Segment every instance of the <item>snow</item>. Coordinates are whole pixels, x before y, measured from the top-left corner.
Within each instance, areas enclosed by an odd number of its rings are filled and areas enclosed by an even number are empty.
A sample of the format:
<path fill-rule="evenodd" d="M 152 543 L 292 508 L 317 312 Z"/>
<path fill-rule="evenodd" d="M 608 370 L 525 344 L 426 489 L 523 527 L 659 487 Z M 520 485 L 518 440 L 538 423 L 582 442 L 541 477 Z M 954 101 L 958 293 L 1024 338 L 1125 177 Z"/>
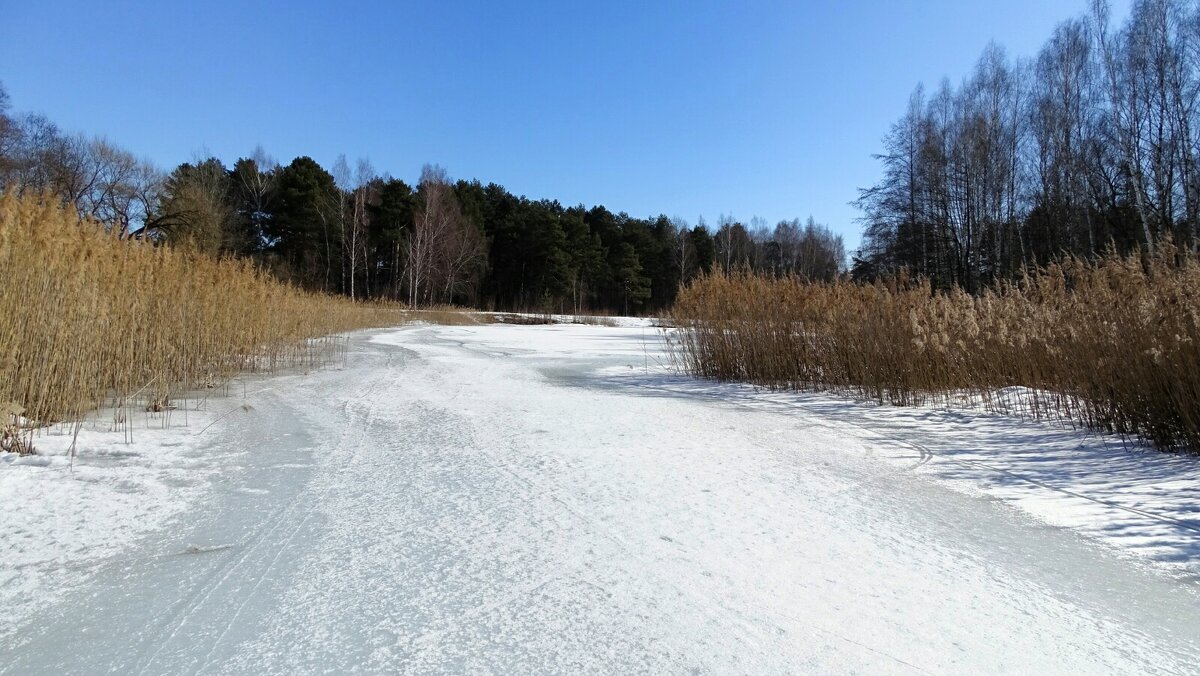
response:
<path fill-rule="evenodd" d="M 194 428 L 213 417 L 209 412 L 189 411 L 189 426 L 183 426 L 183 411 L 172 412 L 177 424 L 167 427 L 163 414 L 133 414 L 133 443 L 125 443 L 127 430 L 113 431 L 111 410 L 94 415 L 76 435 L 73 426 L 58 426 L 42 430 L 34 440 L 35 455 L 0 454 L 0 501 L 6 506 L 0 524 L 0 606 L 7 622 L 0 624 L 0 641 L 8 638 L 38 606 L 56 601 L 99 564 L 123 553 L 134 541 L 165 526 L 172 518 L 186 511 L 203 494 L 205 485 L 226 457 L 205 445 Z M 74 462 L 68 455 L 73 439 L 81 450 Z"/>
<path fill-rule="evenodd" d="M 622 379 L 627 386 L 711 398 L 755 410 L 775 412 L 837 429 L 843 441 L 859 440 L 866 448 L 863 453 L 910 473 L 935 478 L 940 483 L 967 494 L 996 499 L 1047 524 L 1075 529 L 1125 554 L 1157 562 L 1182 575 L 1200 577 L 1200 464 L 1194 456 L 1167 454 L 1116 437 L 1065 428 L 1057 424 L 977 411 L 947 410 L 934 407 L 893 407 L 817 394 L 767 391 L 745 385 L 708 383 L 667 374 Z"/>
<path fill-rule="evenodd" d="M 1113 439 L 986 413 L 880 407 L 827 396 L 773 392 L 691 379 L 672 370 L 659 331 L 647 321 L 625 326 L 541 325 L 417 326 L 355 335 L 346 368 L 278 378 L 180 428 L 139 430 L 128 446 L 119 433 L 85 432 L 73 476 L 61 455 L 0 463 L 0 498 L 25 514 L 0 532 L 0 600 L 11 628 L 0 673 L 112 671 L 128 673 L 724 672 L 1053 672 L 1188 673 L 1200 659 L 1200 538 L 1194 530 L 1200 485 L 1194 459 L 1126 448 Z"/>

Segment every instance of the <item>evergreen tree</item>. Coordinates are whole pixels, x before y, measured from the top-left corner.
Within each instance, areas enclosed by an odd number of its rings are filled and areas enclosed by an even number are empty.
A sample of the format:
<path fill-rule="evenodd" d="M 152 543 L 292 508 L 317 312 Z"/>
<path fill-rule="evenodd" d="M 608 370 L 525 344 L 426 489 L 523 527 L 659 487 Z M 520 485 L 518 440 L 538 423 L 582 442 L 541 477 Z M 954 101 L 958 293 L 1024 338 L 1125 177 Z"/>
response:
<path fill-rule="evenodd" d="M 610 264 L 612 271 L 612 278 L 620 297 L 622 312 L 627 315 L 641 308 L 644 303 L 651 298 L 650 280 L 643 274 L 641 262 L 634 247 L 627 242 L 621 242 L 615 250 L 615 255 L 610 258 Z"/>
<path fill-rule="evenodd" d="M 214 157 L 195 164 L 185 163 L 176 168 L 165 180 L 155 224 L 166 243 L 178 246 L 186 246 L 213 256 L 228 253 L 240 254 L 246 247 L 236 227 L 236 214 L 230 177 L 221 162 Z"/>
<path fill-rule="evenodd" d="M 570 284 L 571 300 L 574 312 L 579 313 L 594 306 L 598 292 L 603 283 L 605 272 L 605 252 L 599 236 L 588 227 L 583 206 L 578 206 L 568 210 L 563 217 L 563 227 L 566 238 L 566 249 L 569 256 Z"/>
<path fill-rule="evenodd" d="M 400 299 L 403 274 L 403 242 L 413 223 L 416 197 L 412 188 L 403 181 L 391 177 L 377 180 L 376 190 L 379 199 L 369 206 L 371 214 L 368 236 L 367 285 L 378 296 Z"/>
<path fill-rule="evenodd" d="M 339 277 L 337 268 L 341 259 L 340 244 L 335 221 L 338 204 L 336 197 L 338 189 L 332 176 L 310 157 L 303 156 L 295 159 L 280 171 L 277 189 L 271 204 L 272 216 L 266 231 L 269 261 L 278 274 L 304 286 L 329 292 L 336 290 Z"/>
<path fill-rule="evenodd" d="M 712 236 L 706 228 L 701 225 L 697 225 L 689 232 L 690 243 L 693 248 L 695 257 L 697 270 L 705 274 L 710 273 L 716 260 L 716 247 Z"/>

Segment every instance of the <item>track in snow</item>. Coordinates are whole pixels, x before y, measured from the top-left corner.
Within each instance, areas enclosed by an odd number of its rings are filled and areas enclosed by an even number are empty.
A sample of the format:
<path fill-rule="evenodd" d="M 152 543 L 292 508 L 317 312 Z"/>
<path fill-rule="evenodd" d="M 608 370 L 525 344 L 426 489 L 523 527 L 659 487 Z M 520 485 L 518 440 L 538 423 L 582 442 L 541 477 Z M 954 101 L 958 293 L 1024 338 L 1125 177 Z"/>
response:
<path fill-rule="evenodd" d="M 1130 559 L 1070 529 L 1048 526 L 994 500 L 949 489 L 927 469 L 954 458 L 946 449 L 957 432 L 911 441 L 862 421 L 793 406 L 749 405 L 717 390 L 676 387 L 678 379 L 651 377 L 657 335 L 617 327 L 412 327 L 356 337 L 347 369 L 310 375 L 257 395 L 253 412 L 213 427 L 212 448 L 240 451 L 200 509 L 94 572 L 80 587 L 21 627 L 0 658 L 1 673 L 537 673 L 1038 672 L 1185 673 L 1200 663 L 1200 600 L 1195 583 Z"/>

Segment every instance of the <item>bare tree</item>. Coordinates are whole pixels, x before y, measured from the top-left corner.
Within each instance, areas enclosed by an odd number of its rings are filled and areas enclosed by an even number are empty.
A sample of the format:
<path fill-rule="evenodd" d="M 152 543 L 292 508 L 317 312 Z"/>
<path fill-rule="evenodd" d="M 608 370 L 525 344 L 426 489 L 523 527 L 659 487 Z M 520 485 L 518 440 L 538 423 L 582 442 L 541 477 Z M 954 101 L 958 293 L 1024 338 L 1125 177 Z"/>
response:
<path fill-rule="evenodd" d="M 438 212 L 444 209 L 445 172 L 439 167 L 427 165 L 423 168 L 418 190 L 422 198 L 422 203 L 414 215 L 414 227 L 406 243 L 405 268 L 410 306 L 417 307 L 420 303 L 428 301 L 428 286 L 432 271 L 436 241 L 443 226 L 443 216 Z"/>
<path fill-rule="evenodd" d="M 721 214 L 718 220 L 718 228 L 715 237 L 717 252 L 724 271 L 727 275 L 734 270 L 746 266 L 751 262 L 753 243 L 745 227 L 731 215 Z"/>
<path fill-rule="evenodd" d="M 125 184 L 119 189 L 111 192 L 108 209 L 113 226 L 121 237 L 128 237 L 135 234 L 148 234 L 147 228 L 153 225 L 152 220 L 161 202 L 165 178 L 163 172 L 147 159 L 139 160 Z"/>
<path fill-rule="evenodd" d="M 771 238 L 777 248 L 777 255 L 774 272 L 778 275 L 793 274 L 797 269 L 802 241 L 801 227 L 798 219 L 780 221 L 774 228 Z"/>
<path fill-rule="evenodd" d="M 332 170 L 334 181 L 333 193 L 329 197 L 329 202 L 335 206 L 336 214 L 334 218 L 336 223 L 337 231 L 337 239 L 342 255 L 338 261 L 341 279 L 340 287 L 343 292 L 348 288 L 347 272 L 345 263 L 345 259 L 348 255 L 346 251 L 348 243 L 347 215 L 348 209 L 348 196 L 354 188 L 351 171 L 344 153 L 338 155 Z"/>
<path fill-rule="evenodd" d="M 410 304 L 415 306 L 440 300 L 450 303 L 456 293 L 471 281 L 484 254 L 482 237 L 463 215 L 452 185 L 444 169 L 435 165 L 426 165 L 423 169 L 419 186 L 420 204 L 414 216 L 414 228 L 408 239 L 406 249 L 406 274 Z"/>
<path fill-rule="evenodd" d="M 748 262 L 752 270 L 763 270 L 768 257 L 767 249 L 770 239 L 770 231 L 767 220 L 762 217 L 755 215 L 750 220 L 746 233 L 749 239 L 749 245 L 747 253 Z"/>
<path fill-rule="evenodd" d="M 140 163 L 132 154 L 116 147 L 104 139 L 98 139 L 86 144 L 85 157 L 95 178 L 91 188 L 76 198 L 81 214 L 85 213 L 95 219 L 108 224 L 124 238 L 130 233 L 134 220 L 139 220 L 136 182 L 145 178 L 149 175 L 140 169 Z"/>
<path fill-rule="evenodd" d="M 376 178 L 374 170 L 369 161 L 365 159 L 359 159 L 357 164 L 351 218 L 347 235 L 344 242 L 349 264 L 349 294 L 352 299 L 356 297 L 356 280 L 360 266 L 367 259 L 367 236 L 369 224 L 369 213 L 368 206 L 377 199 L 373 193 L 373 184 Z"/>
<path fill-rule="evenodd" d="M 1140 134 L 1145 124 L 1145 118 L 1141 103 L 1142 96 L 1140 91 L 1142 84 L 1137 77 L 1129 77 L 1130 69 L 1122 68 L 1120 47 L 1113 44 L 1109 29 L 1110 8 L 1107 0 L 1093 0 L 1092 17 L 1098 54 L 1107 78 L 1111 125 L 1115 133 L 1123 167 L 1134 193 L 1134 201 L 1143 231 L 1147 247 L 1153 250 L 1153 240 L 1142 165 Z"/>
<path fill-rule="evenodd" d="M 474 282 L 476 274 L 484 259 L 485 251 L 483 238 L 478 229 L 464 218 L 459 210 L 455 225 L 446 230 L 438 252 L 438 272 L 440 273 L 443 298 L 444 302 L 452 302 L 461 293 L 466 292 Z"/>
<path fill-rule="evenodd" d="M 794 273 L 809 281 L 834 281 L 843 270 L 845 258 L 845 251 L 842 238 L 834 233 L 827 227 L 818 223 L 810 216 L 800 233 Z"/>
<path fill-rule="evenodd" d="M 690 229 L 686 220 L 677 216 L 670 220 L 673 231 L 673 238 L 674 246 L 673 253 L 674 263 L 678 269 L 680 282 L 685 282 L 689 280 L 693 271 L 695 252 L 689 233 Z"/>
<path fill-rule="evenodd" d="M 1047 217 L 1062 223 L 1066 242 L 1046 242 L 1049 249 L 1043 255 L 1053 254 L 1053 249 L 1067 247 L 1076 251 L 1086 250 L 1089 254 L 1097 251 L 1097 239 L 1091 215 L 1095 207 L 1089 180 L 1088 155 L 1089 145 L 1096 134 L 1093 111 L 1095 107 L 1093 62 L 1091 56 L 1091 40 L 1086 22 L 1075 20 L 1061 24 L 1038 56 L 1034 73 L 1034 92 L 1031 104 L 1031 129 L 1034 145 L 1036 173 L 1034 200 L 1042 205 Z"/>
<path fill-rule="evenodd" d="M 10 103 L 9 96 L 1 81 L 0 83 L 0 189 L 7 187 L 13 179 L 15 171 L 17 158 L 17 151 L 20 145 L 21 134 L 17 121 L 9 115 Z"/>

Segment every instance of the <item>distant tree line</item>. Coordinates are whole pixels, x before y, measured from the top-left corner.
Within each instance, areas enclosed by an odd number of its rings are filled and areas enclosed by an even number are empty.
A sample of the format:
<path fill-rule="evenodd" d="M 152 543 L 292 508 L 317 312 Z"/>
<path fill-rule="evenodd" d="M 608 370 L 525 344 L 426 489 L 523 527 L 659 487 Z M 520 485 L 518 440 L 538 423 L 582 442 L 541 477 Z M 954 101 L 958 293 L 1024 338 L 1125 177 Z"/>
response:
<path fill-rule="evenodd" d="M 362 159 L 352 168 L 343 155 L 329 170 L 305 156 L 280 166 L 260 148 L 228 167 L 214 157 L 187 162 L 166 173 L 103 140 L 65 134 L 41 115 L 13 115 L 0 87 L 0 188 L 45 191 L 73 204 L 80 214 L 109 224 L 119 236 L 144 238 L 167 245 L 191 247 L 215 256 L 252 258 L 281 278 L 305 288 L 361 298 L 401 300 L 415 305 L 454 303 L 499 309 L 602 310 L 629 313 L 656 311 L 671 306 L 680 284 L 713 270 L 749 269 L 775 275 L 799 275 L 812 280 L 832 280 L 844 271 L 845 252 L 840 236 L 813 221 L 780 221 L 773 229 L 757 217 L 747 225 L 723 215 L 715 229 L 661 216 L 643 220 L 599 206 L 588 208 L 516 196 L 497 184 L 450 179 L 442 168 L 426 165 L 416 185 L 378 172 Z"/>
<path fill-rule="evenodd" d="M 1061 23 L 1034 60 L 1010 60 L 1000 46 L 988 45 L 970 77 L 955 87 L 945 80 L 931 94 L 918 85 L 904 114 L 884 139 L 882 181 L 861 193 L 858 203 L 865 213 L 864 245 L 853 261 L 853 275 L 863 279 L 891 273 L 903 268 L 932 279 L 938 287 L 958 285 L 971 290 L 1066 254 L 1094 257 L 1111 247 L 1124 254 L 1170 237 L 1185 250 L 1196 250 L 1200 220 L 1200 2 L 1181 0 L 1135 0 L 1129 20 L 1119 29 L 1111 28 L 1107 2 L 1094 0 L 1088 15 Z"/>

